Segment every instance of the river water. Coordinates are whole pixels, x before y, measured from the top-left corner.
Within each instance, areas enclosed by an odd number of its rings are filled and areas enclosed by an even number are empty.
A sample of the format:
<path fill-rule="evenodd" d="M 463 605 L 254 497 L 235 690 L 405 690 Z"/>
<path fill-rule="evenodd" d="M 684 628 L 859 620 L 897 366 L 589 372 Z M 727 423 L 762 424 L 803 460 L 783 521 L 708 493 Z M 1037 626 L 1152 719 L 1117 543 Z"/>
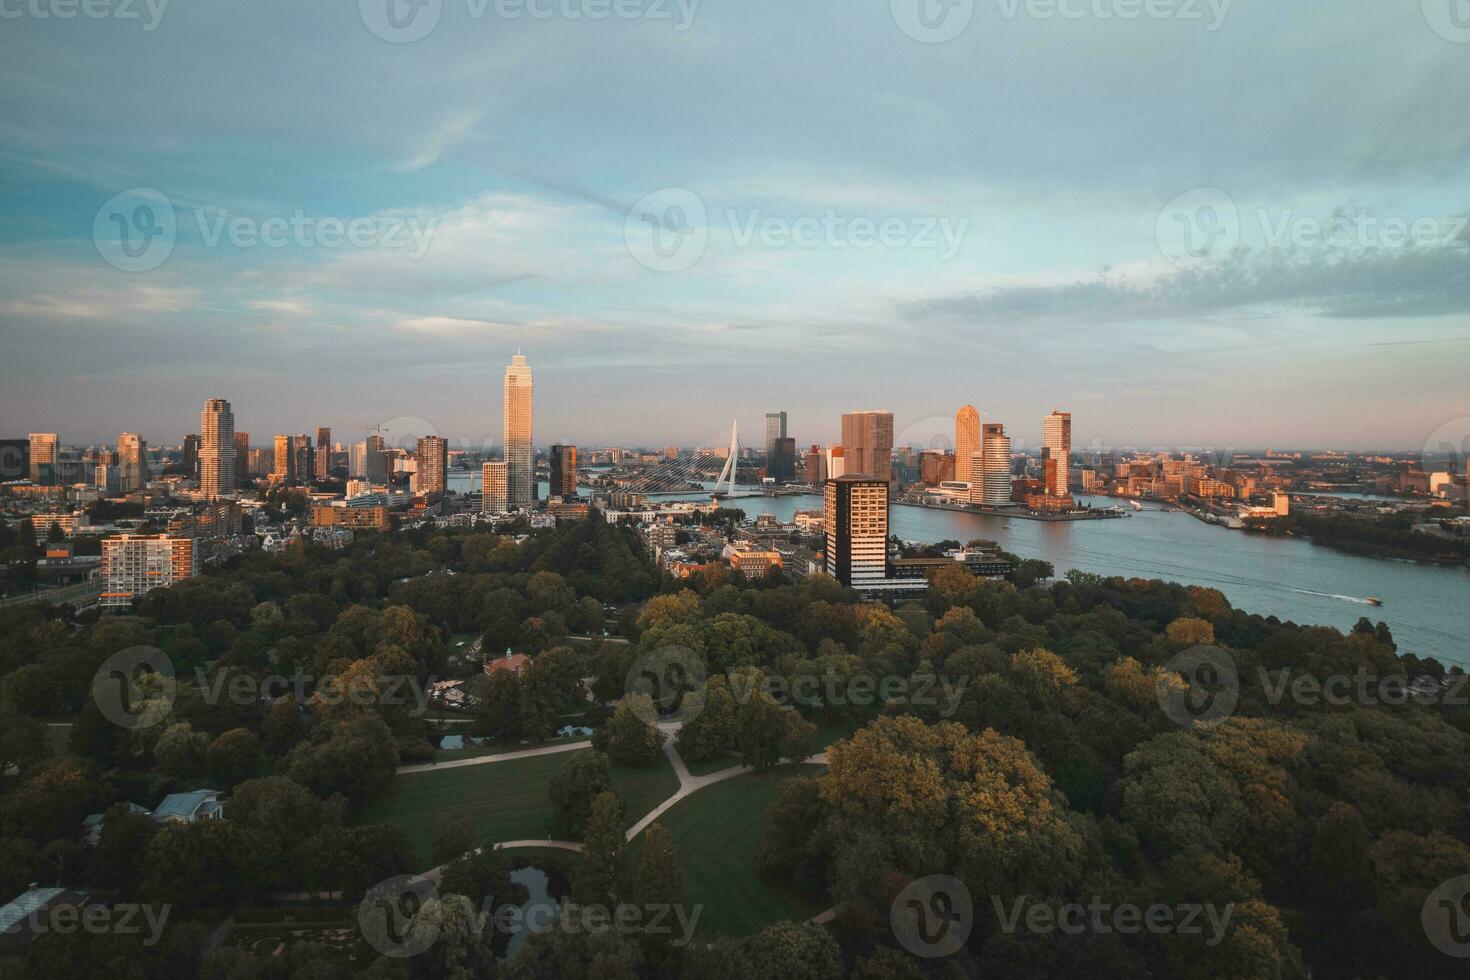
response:
<path fill-rule="evenodd" d="M 1059 576 L 1074 568 L 1098 574 L 1160 579 L 1220 589 L 1240 610 L 1301 623 L 1350 629 L 1361 616 L 1388 624 L 1401 650 L 1470 668 L 1470 569 L 1367 558 L 1318 546 L 1302 539 L 1259 536 L 1205 524 L 1187 514 L 1162 510 L 1153 505 L 1124 519 L 1071 522 L 1047 522 L 896 505 L 890 513 L 891 533 L 909 541 L 988 539 L 1017 556 L 1049 561 Z M 751 515 L 768 514 L 788 522 L 796 510 L 820 510 L 820 496 L 740 497 L 727 503 Z M 1081 498 L 1095 507 L 1127 506 L 1126 502 L 1107 498 Z M 1381 608 L 1361 600 L 1372 595 L 1385 601 Z"/>

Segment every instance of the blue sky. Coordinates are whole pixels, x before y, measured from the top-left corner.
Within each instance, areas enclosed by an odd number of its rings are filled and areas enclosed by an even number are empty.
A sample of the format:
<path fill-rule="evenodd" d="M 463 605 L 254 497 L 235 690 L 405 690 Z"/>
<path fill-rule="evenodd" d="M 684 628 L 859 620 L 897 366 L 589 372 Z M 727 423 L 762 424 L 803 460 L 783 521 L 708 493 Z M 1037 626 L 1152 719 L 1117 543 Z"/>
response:
<path fill-rule="evenodd" d="M 240 428 L 260 437 L 329 425 L 344 439 L 392 417 L 416 416 L 449 438 L 478 445 L 499 435 L 502 366 L 519 347 L 537 372 L 537 442 L 714 443 L 735 416 L 753 436 L 765 410 L 786 409 L 799 442 L 833 439 L 841 410 L 887 407 L 921 440 L 967 402 L 1032 444 L 1053 405 L 1074 412 L 1078 445 L 1416 447 L 1448 420 L 1470 416 L 1470 263 L 1463 217 L 1470 209 L 1470 39 L 1448 15 L 1461 0 L 1385 3 L 1152 0 L 1158 16 L 1125 17 L 1141 0 L 957 0 L 684 0 L 619 0 L 626 15 L 592 19 L 599 0 L 529 0 L 542 18 L 514 0 L 427 0 L 433 30 L 407 44 L 383 39 L 387 0 L 132 3 L 139 18 L 57 18 L 59 0 L 2 0 L 0 35 L 0 411 L 6 434 L 58 430 L 66 442 L 112 441 L 124 428 L 170 444 L 195 427 L 204 398 L 229 397 Z M 161 193 L 174 243 L 157 267 L 134 271 L 111 264 L 142 187 Z M 698 248 L 663 267 L 641 236 L 646 212 L 661 234 L 688 227 Z M 296 218 L 309 230 L 275 248 L 232 234 Z M 919 2 L 936 23 L 967 26 L 942 44 L 910 36 Z M 358 219 L 376 230 L 357 246 L 321 229 Z M 863 223 L 889 226 L 888 240 L 866 244 Z M 1184 229 L 1211 250 L 1182 255 Z M 423 232 L 403 248 L 391 229 Z"/>

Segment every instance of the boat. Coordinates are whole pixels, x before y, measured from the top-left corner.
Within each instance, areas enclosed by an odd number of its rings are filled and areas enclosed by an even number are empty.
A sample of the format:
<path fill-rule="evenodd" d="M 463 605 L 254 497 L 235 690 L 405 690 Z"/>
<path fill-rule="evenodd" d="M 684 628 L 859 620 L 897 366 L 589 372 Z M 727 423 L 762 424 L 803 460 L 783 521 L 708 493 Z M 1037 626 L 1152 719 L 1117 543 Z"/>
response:
<path fill-rule="evenodd" d="M 1130 504 L 1133 509 L 1140 512 L 1144 510 L 1141 504 L 1136 500 L 1130 500 Z"/>
<path fill-rule="evenodd" d="M 1365 597 L 1364 601 L 1373 606 L 1380 606 L 1384 605 L 1384 601 L 1378 597 Z"/>

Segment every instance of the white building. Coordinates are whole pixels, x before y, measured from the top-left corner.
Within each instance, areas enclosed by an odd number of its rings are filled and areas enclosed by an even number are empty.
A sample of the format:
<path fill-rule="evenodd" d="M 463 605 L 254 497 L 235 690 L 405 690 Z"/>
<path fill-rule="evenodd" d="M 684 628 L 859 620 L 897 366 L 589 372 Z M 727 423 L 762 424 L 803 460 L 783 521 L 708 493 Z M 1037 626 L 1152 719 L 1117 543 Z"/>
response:
<path fill-rule="evenodd" d="M 127 608 L 138 597 L 156 588 L 167 587 L 199 574 L 199 555 L 193 538 L 165 534 L 155 535 L 122 534 L 102 541 L 102 573 L 103 589 L 98 602 L 104 608 Z"/>

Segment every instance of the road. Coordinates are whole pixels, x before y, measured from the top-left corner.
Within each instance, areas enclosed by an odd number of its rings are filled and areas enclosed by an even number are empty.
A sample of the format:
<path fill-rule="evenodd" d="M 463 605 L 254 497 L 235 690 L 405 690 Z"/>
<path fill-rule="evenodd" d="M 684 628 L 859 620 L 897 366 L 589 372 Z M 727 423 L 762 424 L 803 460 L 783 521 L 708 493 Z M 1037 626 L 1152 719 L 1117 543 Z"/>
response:
<path fill-rule="evenodd" d="M 504 753 L 435 763 L 416 764 L 399 767 L 394 773 L 398 774 L 409 774 L 439 771 L 555 754 L 573 751 L 591 746 L 591 740 L 584 740 Z"/>

